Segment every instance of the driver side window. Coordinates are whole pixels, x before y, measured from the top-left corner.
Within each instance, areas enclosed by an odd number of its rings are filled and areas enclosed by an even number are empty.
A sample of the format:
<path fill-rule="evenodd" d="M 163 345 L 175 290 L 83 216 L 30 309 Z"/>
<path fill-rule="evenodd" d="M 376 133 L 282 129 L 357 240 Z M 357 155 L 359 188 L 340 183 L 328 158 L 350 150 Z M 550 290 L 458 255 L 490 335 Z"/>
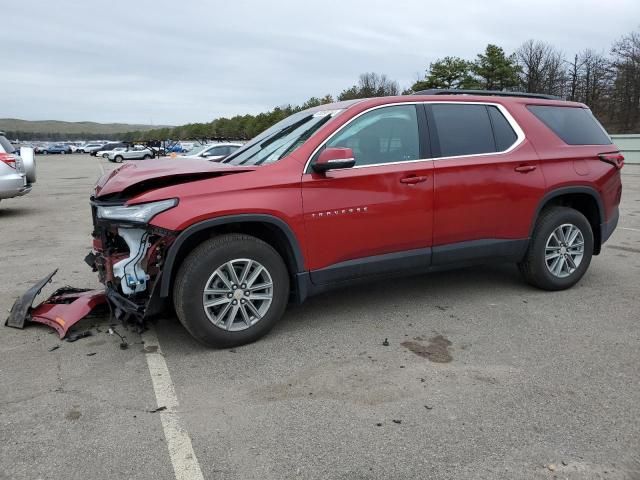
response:
<path fill-rule="evenodd" d="M 420 158 L 418 124 L 415 105 L 396 105 L 373 110 L 362 115 L 354 120 L 327 143 L 325 147 L 347 147 L 353 150 L 357 166 L 416 160 Z"/>

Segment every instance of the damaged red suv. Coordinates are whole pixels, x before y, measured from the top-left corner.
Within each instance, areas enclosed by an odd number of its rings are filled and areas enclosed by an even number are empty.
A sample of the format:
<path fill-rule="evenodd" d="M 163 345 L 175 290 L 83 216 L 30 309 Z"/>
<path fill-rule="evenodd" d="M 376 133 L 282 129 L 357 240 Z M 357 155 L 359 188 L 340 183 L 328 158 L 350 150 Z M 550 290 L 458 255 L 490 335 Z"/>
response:
<path fill-rule="evenodd" d="M 360 280 L 496 261 L 517 262 L 526 281 L 545 290 L 561 290 L 572 286 L 581 278 L 617 225 L 623 157 L 586 106 L 538 95 L 456 91 L 429 91 L 410 96 L 386 97 L 334 103 L 299 112 L 278 123 L 221 162 L 161 160 L 126 164 L 100 179 L 91 200 L 94 223 L 94 245 L 87 261 L 100 275 L 113 311 L 123 320 L 140 321 L 173 305 L 180 321 L 195 338 L 210 346 L 233 346 L 263 337 L 281 316 L 289 302 L 301 302 L 312 294 Z"/>

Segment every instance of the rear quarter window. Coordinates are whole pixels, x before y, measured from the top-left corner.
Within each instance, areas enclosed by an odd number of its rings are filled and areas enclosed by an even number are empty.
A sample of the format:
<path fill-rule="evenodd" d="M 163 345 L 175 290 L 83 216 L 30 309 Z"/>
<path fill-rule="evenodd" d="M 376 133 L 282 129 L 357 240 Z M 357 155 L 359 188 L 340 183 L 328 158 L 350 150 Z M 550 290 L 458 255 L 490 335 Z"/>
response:
<path fill-rule="evenodd" d="M 609 137 L 592 113 L 588 109 L 576 107 L 551 106 L 541 105 L 529 105 L 527 108 L 541 121 L 559 137 L 566 143 L 570 145 L 608 145 L 612 143 Z"/>
<path fill-rule="evenodd" d="M 493 129 L 493 132 L 496 145 L 496 151 L 501 152 L 507 150 L 517 141 L 517 134 L 501 112 L 494 106 L 487 106 L 488 111 Z"/>

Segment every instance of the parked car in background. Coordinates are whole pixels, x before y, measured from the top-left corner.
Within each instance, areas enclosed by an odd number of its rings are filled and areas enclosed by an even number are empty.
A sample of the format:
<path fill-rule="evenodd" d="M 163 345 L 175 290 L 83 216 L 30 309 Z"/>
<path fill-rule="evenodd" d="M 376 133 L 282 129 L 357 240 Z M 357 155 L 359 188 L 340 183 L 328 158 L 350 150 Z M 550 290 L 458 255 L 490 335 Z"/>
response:
<path fill-rule="evenodd" d="M 213 161 L 218 161 L 224 158 L 239 149 L 243 145 L 238 143 L 218 143 L 216 144 L 211 144 L 194 148 L 185 154 L 178 157 L 181 158 L 201 158 Z"/>
<path fill-rule="evenodd" d="M 0 200 L 24 195 L 30 192 L 32 188 L 32 184 L 36 182 L 36 168 L 34 152 L 32 148 L 27 147 L 23 147 L 23 158 L 15 148 L 5 137 L 4 132 L 0 132 Z"/>
<path fill-rule="evenodd" d="M 110 161 L 117 163 L 120 163 L 125 160 L 144 160 L 153 158 L 155 156 L 155 152 L 151 149 L 147 147 L 141 146 L 133 146 L 135 147 L 124 149 L 116 149 L 108 153 L 106 158 Z"/>
<path fill-rule="evenodd" d="M 95 150 L 97 150 L 101 148 L 104 144 L 102 143 L 97 143 L 93 142 L 95 143 L 88 143 L 83 145 L 78 148 L 78 151 L 82 153 L 89 153 Z"/>
<path fill-rule="evenodd" d="M 168 142 L 165 147 L 165 152 L 168 153 L 184 153 L 188 150 L 179 142 L 175 143 L 170 143 Z"/>
<path fill-rule="evenodd" d="M 48 154 L 67 154 L 72 153 L 71 149 L 68 145 L 62 144 L 51 144 L 39 148 L 39 153 L 47 155 Z"/>
<path fill-rule="evenodd" d="M 103 156 L 103 154 L 108 153 L 112 151 L 117 148 L 126 148 L 129 146 L 125 143 L 121 142 L 111 142 L 113 143 L 108 143 L 104 145 L 99 149 L 95 149 L 89 152 L 91 156 Z"/>
<path fill-rule="evenodd" d="M 126 151 L 128 147 L 117 147 L 112 150 L 99 150 L 95 152 L 95 156 L 98 157 L 107 158 L 110 153 L 121 151 Z"/>
<path fill-rule="evenodd" d="M 72 153 L 77 153 L 79 148 L 77 144 L 73 143 L 69 143 L 65 144 L 68 145 L 71 150 Z"/>

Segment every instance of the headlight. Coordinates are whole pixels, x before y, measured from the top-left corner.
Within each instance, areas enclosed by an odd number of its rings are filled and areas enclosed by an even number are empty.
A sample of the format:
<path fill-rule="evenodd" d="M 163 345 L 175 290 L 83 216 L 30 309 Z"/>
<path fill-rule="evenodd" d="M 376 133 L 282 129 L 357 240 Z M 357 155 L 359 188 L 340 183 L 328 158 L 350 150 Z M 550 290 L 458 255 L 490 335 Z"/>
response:
<path fill-rule="evenodd" d="M 101 219 L 129 221 L 143 223 L 148 223 L 155 215 L 174 207 L 178 204 L 178 199 L 169 199 L 156 202 L 146 203 L 129 206 L 120 205 L 110 206 L 97 206 L 97 217 Z"/>

